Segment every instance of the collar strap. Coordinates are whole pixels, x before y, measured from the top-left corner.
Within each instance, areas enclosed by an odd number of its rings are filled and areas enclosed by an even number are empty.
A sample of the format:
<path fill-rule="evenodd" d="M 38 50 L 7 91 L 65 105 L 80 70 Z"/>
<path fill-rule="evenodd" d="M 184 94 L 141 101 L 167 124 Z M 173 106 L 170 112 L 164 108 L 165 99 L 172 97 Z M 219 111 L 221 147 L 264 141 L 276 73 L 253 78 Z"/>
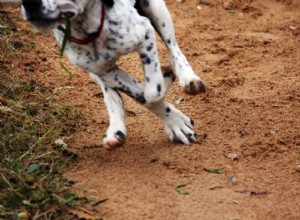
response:
<path fill-rule="evenodd" d="M 105 10 L 103 4 L 102 5 L 101 18 L 100 25 L 97 31 L 90 34 L 88 34 L 87 38 L 82 39 L 78 39 L 73 37 L 70 38 L 70 41 L 77 44 L 84 45 L 92 42 L 97 39 L 100 35 L 102 31 L 104 26 L 105 14 Z M 59 26 L 58 29 L 63 32 L 65 32 L 65 28 L 61 26 Z"/>

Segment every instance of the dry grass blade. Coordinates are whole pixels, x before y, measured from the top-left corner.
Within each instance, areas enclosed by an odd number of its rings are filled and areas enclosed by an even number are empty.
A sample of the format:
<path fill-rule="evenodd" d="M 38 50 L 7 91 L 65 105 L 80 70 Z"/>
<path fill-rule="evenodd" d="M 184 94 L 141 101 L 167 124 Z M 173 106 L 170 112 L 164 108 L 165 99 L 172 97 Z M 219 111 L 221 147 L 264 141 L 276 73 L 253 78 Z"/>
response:
<path fill-rule="evenodd" d="M 219 174 L 223 174 L 224 172 L 224 170 L 222 169 L 212 169 L 204 167 L 204 171 L 211 173 Z"/>
<path fill-rule="evenodd" d="M 188 192 L 183 188 L 187 186 L 187 184 L 182 184 L 176 187 L 176 191 L 181 195 L 187 195 L 190 193 Z"/>

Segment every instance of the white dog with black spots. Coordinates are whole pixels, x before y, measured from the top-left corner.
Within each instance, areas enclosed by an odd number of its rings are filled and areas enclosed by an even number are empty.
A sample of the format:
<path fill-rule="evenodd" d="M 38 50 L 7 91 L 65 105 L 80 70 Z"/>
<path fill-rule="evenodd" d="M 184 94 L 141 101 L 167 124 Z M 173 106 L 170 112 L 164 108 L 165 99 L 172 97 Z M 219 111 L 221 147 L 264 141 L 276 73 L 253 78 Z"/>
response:
<path fill-rule="evenodd" d="M 193 130 L 194 124 L 192 120 L 177 109 L 171 104 L 164 100 L 166 93 L 176 76 L 179 80 L 179 84 L 186 93 L 195 95 L 206 90 L 201 78 L 195 74 L 190 65 L 178 46 L 175 36 L 173 23 L 164 0 L 33 0 L 22 0 L 22 13 L 25 19 L 29 21 L 40 31 L 46 31 L 52 29 L 59 44 L 62 45 L 66 26 L 64 18 L 68 17 L 71 21 L 71 39 L 66 49 L 66 54 L 73 64 L 87 71 L 92 79 L 101 87 L 109 116 L 110 124 L 103 141 L 103 145 L 106 149 L 111 150 L 121 146 L 125 143 L 126 133 L 124 107 L 119 91 L 123 92 L 147 108 L 157 116 L 165 126 L 165 130 L 170 140 L 188 144 L 196 141 L 196 134 Z M 124 71 L 117 66 L 116 62 L 120 57 L 136 50 L 139 54 L 144 68 L 145 86 L 143 86 Z M 159 34 L 168 49 L 172 69 L 162 70 L 159 61 L 155 36 L 155 29 Z"/>

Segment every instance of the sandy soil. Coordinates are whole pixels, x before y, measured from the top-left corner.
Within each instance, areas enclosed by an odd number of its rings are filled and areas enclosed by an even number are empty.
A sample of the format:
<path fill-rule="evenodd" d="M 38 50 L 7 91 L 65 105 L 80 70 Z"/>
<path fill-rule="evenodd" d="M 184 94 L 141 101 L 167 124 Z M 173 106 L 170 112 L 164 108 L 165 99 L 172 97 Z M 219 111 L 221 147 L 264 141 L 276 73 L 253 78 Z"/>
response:
<path fill-rule="evenodd" d="M 108 119 L 100 90 L 86 74 L 70 66 L 75 76 L 71 78 L 60 68 L 58 60 L 58 49 L 51 35 L 40 34 L 33 36 L 27 34 L 28 42 L 36 42 L 36 49 L 23 55 L 24 59 L 15 64 L 16 72 L 14 76 L 22 77 L 37 81 L 40 85 L 51 88 L 56 91 L 56 100 L 73 106 L 87 116 L 76 133 L 63 139 L 78 152 L 79 157 L 69 168 L 64 176 L 75 181 L 74 189 L 83 191 L 85 195 L 109 199 L 98 206 L 98 214 L 107 219 L 197 219 L 205 220 L 220 219 L 300 219 L 300 172 L 296 170 L 300 162 L 300 0 L 260 0 L 222 1 L 205 0 L 210 4 L 200 4 L 197 10 L 198 0 L 189 0 L 184 3 L 178 3 L 174 0 L 167 0 L 175 25 L 178 42 L 195 70 L 205 81 L 208 89 L 207 93 L 192 97 L 182 93 L 176 81 L 171 88 L 167 98 L 172 104 L 179 100 L 183 100 L 175 106 L 194 119 L 199 137 L 197 143 L 186 146 L 169 142 L 159 121 L 145 109 L 126 97 L 128 139 L 124 147 L 112 152 L 108 152 L 101 148 L 102 137 L 108 125 Z M 125 57 L 118 63 L 137 78 L 143 80 L 142 71 L 137 54 Z M 159 39 L 159 52 L 163 64 L 168 64 L 167 53 L 163 44 Z M 20 21 L 21 33 L 25 33 L 31 30 L 30 25 Z M 207 172 L 203 169 L 219 169 L 220 174 Z M 224 11 L 225 7 L 236 11 Z"/>

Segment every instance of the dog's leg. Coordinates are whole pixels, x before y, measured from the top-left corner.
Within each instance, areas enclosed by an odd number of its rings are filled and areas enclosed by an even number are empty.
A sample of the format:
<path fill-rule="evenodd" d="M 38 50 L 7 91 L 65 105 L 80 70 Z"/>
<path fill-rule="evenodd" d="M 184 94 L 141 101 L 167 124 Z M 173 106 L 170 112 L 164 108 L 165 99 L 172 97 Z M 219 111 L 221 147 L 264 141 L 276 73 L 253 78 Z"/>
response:
<path fill-rule="evenodd" d="M 141 0 L 137 0 L 137 5 L 138 11 L 142 14 L 147 16 L 150 20 L 156 30 L 160 35 L 167 47 L 169 52 L 170 62 L 175 73 L 179 80 L 179 85 L 183 88 L 184 92 L 188 94 L 195 95 L 202 92 L 205 92 L 205 86 L 203 82 L 200 77 L 196 75 L 188 62 L 186 58 L 181 51 L 177 43 L 175 36 L 174 28 L 172 19 L 168 10 L 163 0 L 146 0 L 148 1 Z"/>
<path fill-rule="evenodd" d="M 105 105 L 106 105 L 108 111 L 110 123 L 109 122 L 109 127 L 106 133 L 106 135 L 104 135 L 103 144 L 104 148 L 108 150 L 112 150 L 122 146 L 125 142 L 126 138 L 126 131 L 124 117 L 124 112 L 123 103 L 122 99 L 120 95 L 116 90 L 109 87 L 105 85 L 105 84 L 101 79 L 101 78 L 96 75 L 92 73 L 89 73 L 90 77 L 99 85 L 103 93 Z"/>
<path fill-rule="evenodd" d="M 113 88 L 119 90 L 123 92 L 134 99 L 141 104 L 145 106 L 156 115 L 161 120 L 165 127 L 166 132 L 171 141 L 175 141 L 180 142 L 186 144 L 196 141 L 196 134 L 193 130 L 193 122 L 190 118 L 186 116 L 172 105 L 166 101 L 149 104 L 144 97 L 144 90 L 143 86 L 134 79 L 129 76 L 126 72 L 118 68 L 114 68 L 109 74 L 103 75 L 101 77 L 104 82 L 108 85 Z M 164 78 L 166 89 L 170 87 L 175 78 L 173 74 L 172 70 L 164 70 Z"/>
<path fill-rule="evenodd" d="M 144 69 L 145 79 L 146 83 L 145 87 L 144 96 L 148 103 L 154 103 L 159 102 L 164 99 L 167 90 L 164 84 L 163 76 L 160 67 L 160 63 L 157 51 L 157 48 L 155 36 L 155 31 L 148 21 L 147 23 L 149 27 L 144 40 L 140 44 L 138 50 Z"/>

